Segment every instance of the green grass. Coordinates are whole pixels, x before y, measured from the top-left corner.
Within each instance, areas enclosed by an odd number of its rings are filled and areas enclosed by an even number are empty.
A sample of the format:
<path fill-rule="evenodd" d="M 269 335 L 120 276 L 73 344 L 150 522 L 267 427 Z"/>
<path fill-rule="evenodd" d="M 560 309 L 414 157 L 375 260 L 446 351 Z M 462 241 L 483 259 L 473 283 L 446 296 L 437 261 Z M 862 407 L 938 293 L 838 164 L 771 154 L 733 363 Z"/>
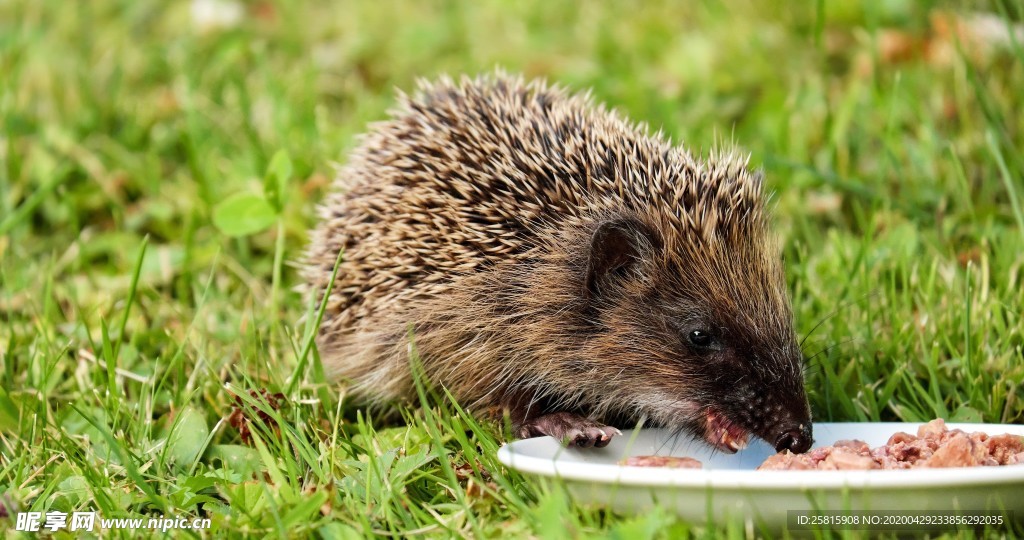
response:
<path fill-rule="evenodd" d="M 886 39 L 894 30 L 919 39 L 930 34 L 931 3 L 910 1 L 768 4 L 750 1 L 571 4 L 558 2 L 249 2 L 237 27 L 203 30 L 192 21 L 188 2 L 9 0 L 0 5 L 0 504 L 6 511 L 97 510 L 105 517 L 171 515 L 212 518 L 212 536 L 380 535 L 590 537 L 746 536 L 744 523 L 724 523 L 704 532 L 663 511 L 626 517 L 575 504 L 558 484 L 539 483 L 502 468 L 494 456 L 502 431 L 449 405 L 404 411 L 406 422 L 386 426 L 343 402 L 344 390 L 325 381 L 308 343 L 317 309 L 294 291 L 295 267 L 328 181 L 367 123 L 383 117 L 396 88 L 409 89 L 417 77 L 487 71 L 498 65 L 581 89 L 697 150 L 732 141 L 748 150 L 767 175 L 782 235 L 798 327 L 811 361 L 808 386 L 817 420 L 923 420 L 936 418 L 1024 423 L 1024 212 L 1024 43 L 1016 40 L 983 54 L 952 39 L 946 62 L 916 51 L 901 61 L 890 56 Z M 228 236 L 213 224 L 217 204 L 240 193 L 259 193 L 285 175 L 280 200 L 247 236 Z M 228 421 L 237 395 L 245 413 L 274 420 L 254 423 L 251 444 Z M 1016 2 L 972 6 L 1015 21 L 1024 16 Z M 289 394 L 277 411 L 247 393 L 259 389 Z M 292 165 L 282 174 L 278 154 Z"/>

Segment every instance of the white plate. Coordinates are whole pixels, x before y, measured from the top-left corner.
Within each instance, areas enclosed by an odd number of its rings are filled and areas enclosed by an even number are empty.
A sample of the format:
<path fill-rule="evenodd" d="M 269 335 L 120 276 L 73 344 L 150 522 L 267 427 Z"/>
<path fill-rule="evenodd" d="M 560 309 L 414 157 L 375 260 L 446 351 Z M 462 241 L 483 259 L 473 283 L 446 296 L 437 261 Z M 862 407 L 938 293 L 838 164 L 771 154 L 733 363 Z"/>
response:
<path fill-rule="evenodd" d="M 747 449 L 731 455 L 719 452 L 704 443 L 685 436 L 674 438 L 666 429 L 625 430 L 605 448 L 565 449 L 549 436 L 516 441 L 502 447 L 498 453 L 499 461 L 523 473 L 562 478 L 578 502 L 604 504 L 621 513 L 638 513 L 657 505 L 672 509 L 693 524 L 734 518 L 751 519 L 757 524 L 776 529 L 785 526 L 788 512 L 813 510 L 931 512 L 964 510 L 1024 513 L 1024 465 L 962 468 L 854 471 L 755 471 L 756 467 L 775 451 L 761 440 L 753 441 Z M 842 439 L 859 439 L 874 447 L 885 444 L 894 432 L 916 433 L 919 423 L 816 423 L 814 427 L 815 447 L 831 445 Z M 703 462 L 703 469 L 685 469 L 630 467 L 617 465 L 622 458 L 638 455 L 688 456 Z M 983 431 L 991 435 L 1010 433 L 1024 436 L 1024 425 L 949 423 L 946 427 L 970 432 Z"/>

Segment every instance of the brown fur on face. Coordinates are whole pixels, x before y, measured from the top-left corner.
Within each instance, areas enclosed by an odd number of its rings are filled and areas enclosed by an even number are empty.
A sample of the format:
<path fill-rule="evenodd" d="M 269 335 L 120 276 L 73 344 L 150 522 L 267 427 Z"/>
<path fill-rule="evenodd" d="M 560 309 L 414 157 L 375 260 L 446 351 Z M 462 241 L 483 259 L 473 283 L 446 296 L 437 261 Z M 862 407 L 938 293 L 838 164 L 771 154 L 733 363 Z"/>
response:
<path fill-rule="evenodd" d="M 322 221 L 307 253 L 304 275 L 313 291 L 324 292 L 339 250 L 345 251 L 318 341 L 326 365 L 369 402 L 411 396 L 408 330 L 412 328 L 426 375 L 471 406 L 506 406 L 519 423 L 550 412 L 571 411 L 605 421 L 647 417 L 659 424 L 703 433 L 712 413 L 777 445 L 785 436 L 810 438 L 810 418 L 778 249 L 767 228 L 760 177 L 748 171 L 744 160 L 727 153 L 703 161 L 582 98 L 545 85 L 500 75 L 427 84 L 366 135 L 337 180 L 337 190 L 321 208 Z M 689 337 L 696 331 L 710 342 L 698 346 Z"/>

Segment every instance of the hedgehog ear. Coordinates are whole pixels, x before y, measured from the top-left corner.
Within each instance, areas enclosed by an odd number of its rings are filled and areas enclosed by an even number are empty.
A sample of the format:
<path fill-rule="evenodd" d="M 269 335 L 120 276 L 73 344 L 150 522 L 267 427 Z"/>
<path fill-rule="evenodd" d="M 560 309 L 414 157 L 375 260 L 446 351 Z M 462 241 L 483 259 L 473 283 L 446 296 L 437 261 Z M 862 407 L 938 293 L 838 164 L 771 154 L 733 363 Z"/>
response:
<path fill-rule="evenodd" d="M 638 220 L 630 218 L 623 218 L 606 221 L 599 224 L 590 240 L 586 275 L 584 280 L 583 295 L 588 299 L 599 295 L 612 285 L 619 281 L 633 268 L 646 258 L 650 257 L 658 244 L 652 232 Z"/>

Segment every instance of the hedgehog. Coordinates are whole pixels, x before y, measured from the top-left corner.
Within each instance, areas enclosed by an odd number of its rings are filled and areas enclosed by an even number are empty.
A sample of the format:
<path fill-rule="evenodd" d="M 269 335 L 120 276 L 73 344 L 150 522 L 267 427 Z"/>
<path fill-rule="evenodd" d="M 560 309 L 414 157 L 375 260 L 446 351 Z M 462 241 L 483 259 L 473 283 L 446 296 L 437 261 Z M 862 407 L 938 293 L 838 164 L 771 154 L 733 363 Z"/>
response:
<path fill-rule="evenodd" d="M 361 138 L 321 206 L 302 268 L 304 281 L 327 304 L 316 342 L 326 371 L 349 384 L 349 394 L 368 405 L 400 402 L 415 394 L 413 360 L 430 383 L 440 385 L 471 410 L 502 411 L 519 438 L 548 435 L 578 447 L 605 446 L 622 428 L 643 423 L 689 433 L 730 454 L 745 446 L 753 434 L 781 451 L 806 452 L 812 444 L 811 415 L 804 388 L 803 359 L 796 337 L 778 240 L 772 233 L 760 172 L 749 169 L 748 159 L 734 150 L 708 152 L 702 158 L 597 103 L 589 95 L 499 72 L 472 78 L 421 81 L 413 95 L 399 94 L 399 106 Z"/>

